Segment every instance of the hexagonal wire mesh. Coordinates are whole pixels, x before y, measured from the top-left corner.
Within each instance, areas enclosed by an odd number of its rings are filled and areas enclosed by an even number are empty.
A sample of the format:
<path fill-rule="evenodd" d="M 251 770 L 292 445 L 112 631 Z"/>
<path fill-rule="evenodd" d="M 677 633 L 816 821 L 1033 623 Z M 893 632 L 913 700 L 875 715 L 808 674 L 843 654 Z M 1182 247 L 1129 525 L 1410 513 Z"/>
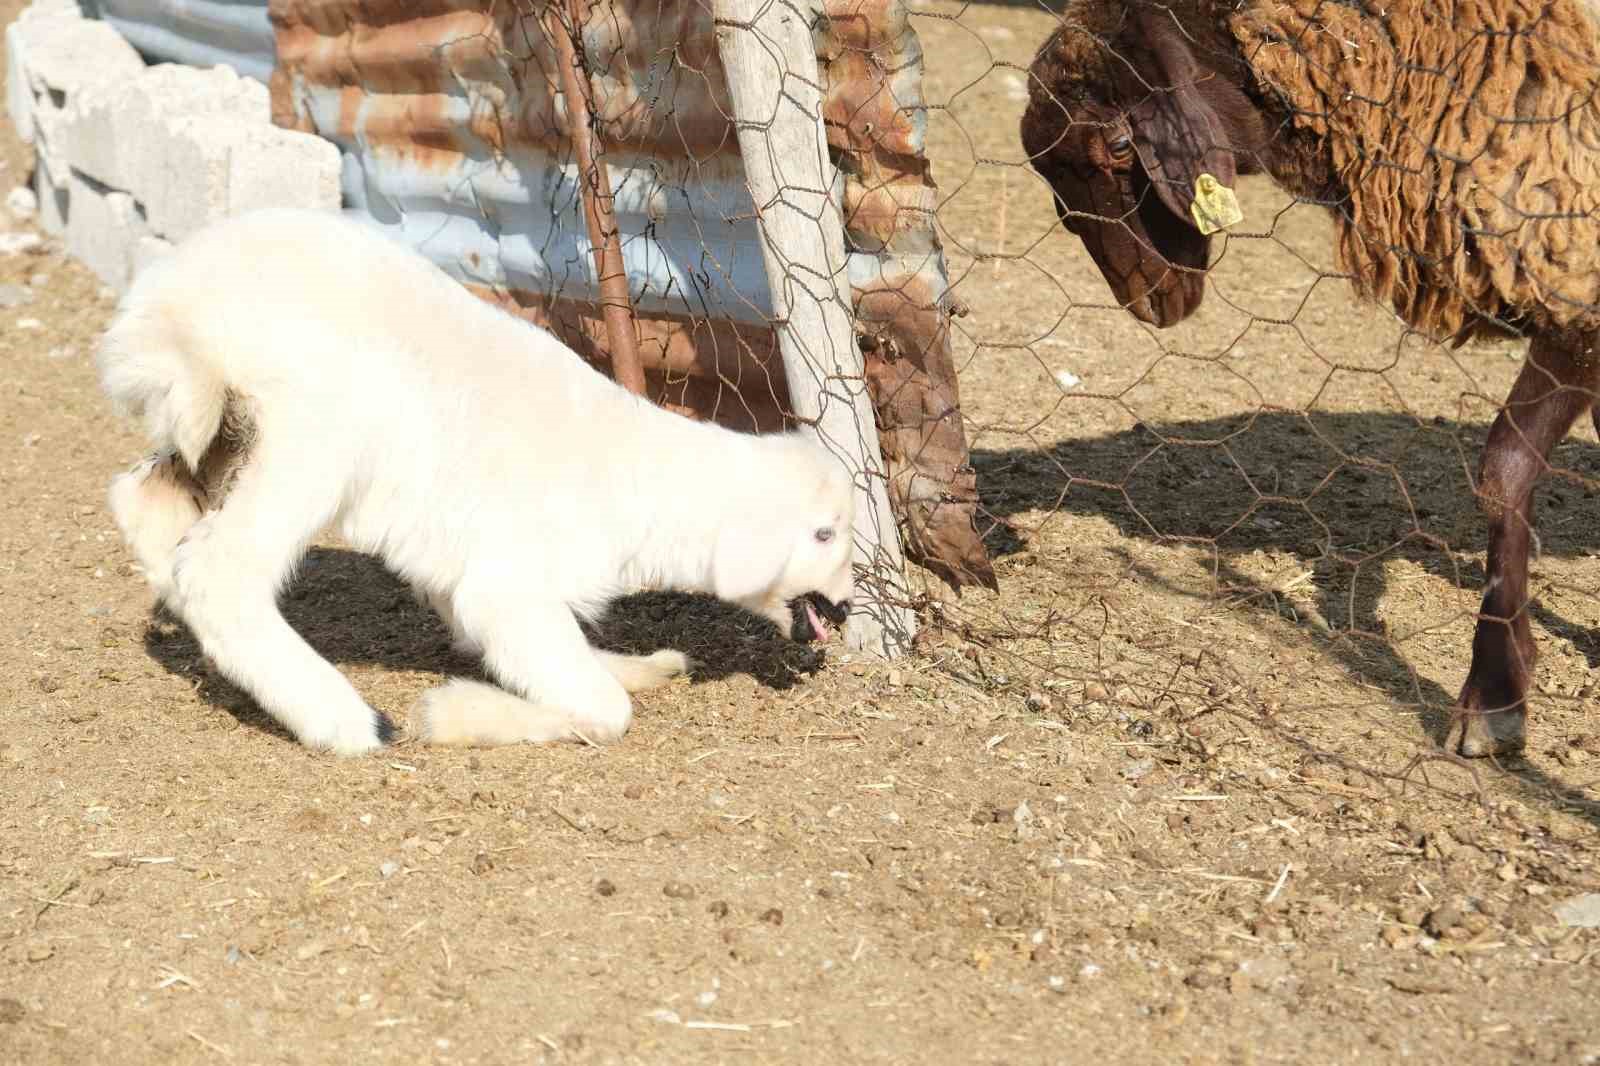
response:
<path fill-rule="evenodd" d="M 907 602 L 924 620 L 922 647 L 952 679 L 1064 727 L 1076 714 L 1116 715 L 1137 731 L 1159 719 L 1181 737 L 1197 717 L 1244 714 L 1324 757 L 1360 761 L 1376 749 L 1349 741 L 1353 715 L 1415 754 L 1445 735 L 1472 654 L 1486 572 L 1481 494 L 1497 523 L 1496 580 L 1469 693 L 1476 710 L 1496 710 L 1532 682 L 1541 725 L 1583 712 L 1600 611 L 1586 545 L 1599 452 L 1567 426 L 1588 410 L 1599 273 L 1592 262 L 1600 181 L 1594 13 L 1582 0 L 1399 0 L 1384 7 L 1328 0 L 1076 0 L 1063 12 L 1035 2 L 830 0 L 811 28 L 847 257 L 826 276 L 794 268 L 793 283 L 852 305 L 893 499 L 917 567 Z M 501 237 L 465 273 L 604 364 L 611 353 L 582 217 L 584 183 L 607 200 L 650 395 L 743 428 L 775 429 L 793 407 L 774 354 L 773 311 L 716 34 L 750 30 L 714 19 L 709 4 L 494 5 L 436 39 L 447 104 L 437 117 L 408 111 L 408 141 L 494 164 L 452 177 L 452 198 L 495 222 Z M 556 43 L 566 33 L 584 73 L 606 177 L 574 164 Z M 822 352 L 826 392 L 860 390 L 852 356 Z M 1200 175 L 1236 192 L 1241 218 L 1206 234 L 1227 203 L 1196 196 Z M 1537 538 L 1526 500 L 1547 442 L 1554 441 Z M 1503 409 L 1491 479 L 1480 487 L 1477 455 Z M 1540 551 L 1530 586 L 1518 581 L 1519 552 L 1530 539 Z M 280 64 L 307 69 L 279 25 Z M 1537 358 L 1507 410 L 1531 334 Z M 395 135 L 364 110 L 365 138 Z M 1497 743 L 1469 729 L 1452 750 Z"/>

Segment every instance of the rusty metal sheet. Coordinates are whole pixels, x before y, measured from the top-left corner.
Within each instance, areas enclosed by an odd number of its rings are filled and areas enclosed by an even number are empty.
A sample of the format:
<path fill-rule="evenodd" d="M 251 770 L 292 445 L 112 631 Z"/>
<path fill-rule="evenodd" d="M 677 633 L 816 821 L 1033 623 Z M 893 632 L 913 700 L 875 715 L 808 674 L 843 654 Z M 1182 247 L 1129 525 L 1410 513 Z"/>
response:
<path fill-rule="evenodd" d="M 554 47 L 545 33 L 545 2 L 493 3 L 488 0 L 271 0 L 278 62 L 271 79 L 275 121 L 330 137 L 343 151 L 346 203 L 481 291 L 499 293 L 605 366 L 598 295 Z M 771 311 L 754 212 L 744 180 L 709 4 L 664 4 L 657 0 L 600 0 L 589 5 L 580 35 L 651 395 L 746 428 L 767 428 L 785 404 L 781 373 L 772 373 Z M 834 191 L 844 213 L 852 294 L 861 331 L 870 337 L 869 370 L 895 505 L 914 555 L 954 585 L 994 582 L 974 521 L 976 504 L 945 317 L 948 282 L 934 223 L 936 189 L 924 148 L 921 48 L 902 0 L 825 0 L 813 34 L 825 87 L 823 121 L 842 177 Z"/>

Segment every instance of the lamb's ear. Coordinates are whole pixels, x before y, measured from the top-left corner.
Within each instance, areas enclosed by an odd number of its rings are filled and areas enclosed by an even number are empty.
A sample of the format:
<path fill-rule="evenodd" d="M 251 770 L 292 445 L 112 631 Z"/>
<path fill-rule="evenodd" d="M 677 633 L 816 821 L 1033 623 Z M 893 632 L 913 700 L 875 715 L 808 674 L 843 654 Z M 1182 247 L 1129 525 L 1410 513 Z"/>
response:
<path fill-rule="evenodd" d="M 793 546 L 783 523 L 768 515 L 738 515 L 717 534 L 711 569 L 712 591 L 718 598 L 739 604 L 757 596 L 776 584 L 787 565 Z"/>
<path fill-rule="evenodd" d="M 1196 61 L 1192 43 L 1165 9 L 1140 6 L 1134 14 L 1132 32 L 1123 37 L 1131 46 L 1121 62 L 1123 99 L 1136 101 L 1128 116 L 1138 156 L 1158 195 L 1173 214 L 1195 227 L 1196 223 L 1191 211 L 1200 175 L 1209 174 L 1223 187 L 1232 190 L 1237 174 L 1227 126 L 1214 103 L 1221 76 Z"/>

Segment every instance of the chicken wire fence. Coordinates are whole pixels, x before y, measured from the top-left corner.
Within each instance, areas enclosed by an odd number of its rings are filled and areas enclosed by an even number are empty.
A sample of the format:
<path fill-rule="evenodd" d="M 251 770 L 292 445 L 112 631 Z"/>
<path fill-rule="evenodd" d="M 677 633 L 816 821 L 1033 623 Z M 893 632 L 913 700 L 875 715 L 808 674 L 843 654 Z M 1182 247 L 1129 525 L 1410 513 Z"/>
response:
<path fill-rule="evenodd" d="M 981 691 L 995 706 L 1068 726 L 1080 714 L 1118 719 L 1137 737 L 1220 712 L 1268 725 L 1313 754 L 1391 776 L 1409 765 L 1377 756 L 1380 733 L 1411 755 L 1435 753 L 1468 666 L 1483 580 L 1485 528 L 1475 495 L 1478 454 L 1523 359 L 1519 319 L 1455 348 L 1351 292 L 1387 268 L 1392 303 L 1423 302 L 1430 267 L 1405 242 L 1462 239 L 1428 226 L 1429 189 L 1444 179 L 1497 196 L 1494 143 L 1530 123 L 1559 126 L 1595 103 L 1570 97 L 1551 114 L 1522 115 L 1515 83 L 1480 74 L 1487 42 L 1509 31 L 1535 43 L 1541 13 L 1571 5 L 1517 3 L 1515 25 L 1462 35 L 1457 54 L 1411 55 L 1384 34 L 1385 18 L 1444 19 L 1413 5 L 1292 4 L 1300 34 L 1264 30 L 1256 48 L 1286 48 L 1280 67 L 1325 71 L 1336 57 L 1366 56 L 1358 108 L 1368 121 L 1387 107 L 1428 107 L 1392 125 L 1382 152 L 1337 167 L 1386 191 L 1394 241 L 1360 254 L 1330 220 L 1353 206 L 1325 188 L 1285 190 L 1265 175 L 1234 184 L 1241 217 L 1210 237 L 1209 259 L 1170 267 L 1205 295 L 1200 310 L 1165 329 L 1140 320 L 1057 213 L 1051 190 L 1018 138 L 1036 50 L 1061 24 L 1061 9 L 1035 3 L 850 0 L 781 7 L 809 33 L 817 63 L 795 62 L 766 31 L 707 3 L 521 0 L 486 11 L 479 31 L 450 33 L 432 50 L 435 80 L 466 101 L 459 114 L 409 115 L 418 152 L 469 141 L 468 155 L 507 165 L 523 193 L 513 209 L 489 204 L 481 169 L 452 186 L 502 226 L 500 273 L 478 279 L 487 294 L 554 328 L 597 363 L 638 384 L 656 402 L 744 429 L 768 431 L 869 402 L 877 423 L 828 440 L 863 483 L 885 487 L 912 563 L 901 581 L 893 555 L 867 558 L 862 577 L 882 602 L 915 613 L 918 649 L 951 681 Z M 1557 706 L 1582 711 L 1600 615 L 1587 537 L 1600 458 L 1586 427 L 1553 451 L 1528 614 L 1546 657 L 1537 674 L 1532 733 Z M 735 105 L 724 66 L 727 34 L 760 35 L 760 53 L 782 69 L 782 92 L 765 114 L 819 107 L 833 174 L 807 182 L 804 155 L 770 141 L 764 163 L 779 185 L 771 199 L 750 197 L 751 135 L 771 130 Z M 1476 215 L 1506 243 L 1537 220 L 1537 241 L 1593 237 L 1594 218 L 1494 199 Z M 850 309 L 850 336 L 806 333 L 802 363 L 778 357 L 788 310 L 804 299 Z M 1356 98 L 1287 94 L 1298 121 L 1270 131 L 1319 166 L 1314 131 Z M 1135 212 L 1077 213 L 1163 252 L 1172 220 L 1139 213 L 1157 198 L 1148 172 Z M 817 258 L 787 260 L 756 224 L 781 208 L 812 224 Z M 1457 274 L 1452 328 L 1488 297 Z M 1063 107 L 1064 125 L 1109 130 L 1106 116 Z M 1478 121 L 1465 156 L 1445 125 Z M 278 10 L 280 70 L 296 63 Z M 828 250 L 828 225 L 842 229 L 844 247 Z M 1199 2 L 1153 11 L 1209 11 Z"/>

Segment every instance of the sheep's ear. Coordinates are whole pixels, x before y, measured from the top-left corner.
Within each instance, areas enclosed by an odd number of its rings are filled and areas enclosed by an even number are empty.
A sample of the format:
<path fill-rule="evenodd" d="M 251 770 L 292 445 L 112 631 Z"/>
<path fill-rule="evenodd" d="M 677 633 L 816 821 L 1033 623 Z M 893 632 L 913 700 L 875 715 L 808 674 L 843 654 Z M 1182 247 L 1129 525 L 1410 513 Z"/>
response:
<path fill-rule="evenodd" d="M 1215 105 L 1222 76 L 1200 64 L 1193 55 L 1192 43 L 1164 9 L 1140 6 L 1131 32 L 1124 39 L 1133 45 L 1125 56 L 1123 98 L 1137 101 L 1128 114 L 1135 148 L 1157 194 L 1173 214 L 1194 226 L 1190 210 L 1199 176 L 1207 173 L 1228 189 L 1236 182 L 1237 171 L 1227 124 Z"/>
<path fill-rule="evenodd" d="M 792 548 L 784 522 L 774 521 L 771 515 L 745 515 L 737 518 L 721 529 L 717 535 L 711 569 L 712 591 L 718 598 L 739 604 L 758 596 L 776 584 L 787 566 Z"/>

